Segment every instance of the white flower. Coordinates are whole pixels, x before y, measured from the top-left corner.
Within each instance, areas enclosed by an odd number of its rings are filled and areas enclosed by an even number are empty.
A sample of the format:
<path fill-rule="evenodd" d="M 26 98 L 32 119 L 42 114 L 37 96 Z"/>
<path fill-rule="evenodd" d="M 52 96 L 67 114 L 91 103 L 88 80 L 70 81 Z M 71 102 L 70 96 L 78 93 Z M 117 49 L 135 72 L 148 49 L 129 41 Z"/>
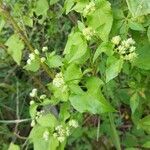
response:
<path fill-rule="evenodd" d="M 37 48 L 36 50 L 35 48 L 34 52 L 37 56 L 38 55 L 40 54 Z"/>
<path fill-rule="evenodd" d="M 45 99 L 46 97 L 46 95 L 44 94 L 40 96 L 40 99 Z"/>
<path fill-rule="evenodd" d="M 120 43 L 121 39 L 121 38 L 118 34 L 118 36 L 113 37 L 111 41 L 113 44 L 118 45 Z"/>
<path fill-rule="evenodd" d="M 46 58 L 45 57 L 41 57 L 41 59 L 40 59 L 42 63 L 46 61 Z"/>
<path fill-rule="evenodd" d="M 31 65 L 29 64 L 31 64 L 31 60 L 29 58 L 27 61 L 27 64 Z"/>
<path fill-rule="evenodd" d="M 72 119 L 72 120 L 69 121 L 69 126 L 72 127 L 77 128 L 79 125 L 77 121 Z"/>
<path fill-rule="evenodd" d="M 30 60 L 34 60 L 35 58 L 35 57 L 34 53 L 33 53 L 29 54 L 29 56 Z"/>
<path fill-rule="evenodd" d="M 46 130 L 43 134 L 43 139 L 46 141 L 48 141 L 49 137 L 49 132 Z"/>
<path fill-rule="evenodd" d="M 53 80 L 53 84 L 54 86 L 59 88 L 60 87 L 64 86 L 65 83 L 64 80 L 62 73 L 57 73 L 54 79 Z"/>
<path fill-rule="evenodd" d="M 65 138 L 66 137 L 61 136 L 63 137 L 59 136 L 61 137 L 57 137 L 57 138 L 60 143 L 64 142 Z"/>
<path fill-rule="evenodd" d="M 92 36 L 96 33 L 95 32 L 91 27 L 86 27 L 88 28 L 84 28 L 82 32 L 85 37 L 87 40 L 91 40 Z"/>
<path fill-rule="evenodd" d="M 30 105 L 32 105 L 36 103 L 32 100 L 31 102 L 30 100 Z"/>
<path fill-rule="evenodd" d="M 135 43 L 135 42 L 132 38 L 128 38 L 126 42 L 131 45 L 134 45 Z"/>
<path fill-rule="evenodd" d="M 37 94 L 37 89 L 33 89 L 29 95 L 31 96 L 29 97 L 35 97 Z"/>
<path fill-rule="evenodd" d="M 70 135 L 70 131 L 69 127 L 66 127 L 66 135 L 69 136 Z"/>
<path fill-rule="evenodd" d="M 135 46 L 131 46 L 129 50 L 130 52 L 130 53 L 135 51 L 136 47 Z"/>
<path fill-rule="evenodd" d="M 43 47 L 42 50 L 44 52 L 46 52 L 48 49 L 48 47 Z"/>
<path fill-rule="evenodd" d="M 31 125 L 31 127 L 35 126 L 36 122 L 35 124 L 35 120 L 32 120 Z"/>

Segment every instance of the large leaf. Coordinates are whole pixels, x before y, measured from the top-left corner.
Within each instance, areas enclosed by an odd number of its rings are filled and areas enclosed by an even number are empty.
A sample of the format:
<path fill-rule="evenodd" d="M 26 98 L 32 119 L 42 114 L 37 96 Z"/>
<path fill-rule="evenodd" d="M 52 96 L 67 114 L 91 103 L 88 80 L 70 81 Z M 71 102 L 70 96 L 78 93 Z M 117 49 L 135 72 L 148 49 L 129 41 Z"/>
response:
<path fill-rule="evenodd" d="M 100 90 L 101 85 L 103 84 L 101 80 L 95 77 L 90 77 L 92 78 L 87 79 L 86 84 L 88 90 L 86 91 L 88 92 L 84 92 L 81 94 L 75 95 L 77 94 L 72 94 L 69 99 L 71 103 L 71 104 L 75 109 L 81 113 L 86 112 L 88 112 L 92 114 L 98 114 L 108 112 L 113 112 L 114 110 L 112 106 L 108 103 L 102 94 Z"/>
<path fill-rule="evenodd" d="M 67 68 L 64 74 L 65 80 L 65 81 L 69 83 L 69 82 L 73 83 L 71 82 L 75 83 L 78 83 L 80 80 L 82 76 L 82 74 L 81 70 L 79 66 L 75 64 L 70 64 Z"/>
<path fill-rule="evenodd" d="M 41 126 L 47 127 L 51 127 L 51 128 L 55 127 L 56 123 L 57 125 L 57 120 L 54 115 L 53 115 L 49 113 L 49 114 L 44 115 L 38 118 L 37 121 Z"/>
<path fill-rule="evenodd" d="M 113 21 L 112 13 L 111 9 L 110 4 L 109 2 L 105 0 L 100 0 L 102 1 L 97 2 L 96 6 L 96 10 L 91 14 L 87 16 L 87 22 L 88 26 L 92 27 L 96 32 L 99 37 L 104 41 L 108 40 L 109 33 L 110 33 Z"/>
<path fill-rule="evenodd" d="M 113 62 L 112 63 L 106 70 L 106 84 L 108 82 L 117 76 L 120 72 L 122 68 L 123 64 L 123 60 L 122 59 L 118 59 Z"/>
<path fill-rule="evenodd" d="M 12 56 L 15 62 L 16 62 L 19 66 L 21 61 L 22 55 L 22 51 L 24 48 L 24 44 L 20 38 L 19 38 L 17 34 L 12 35 L 10 38 L 9 38 L 5 44 L 6 44 L 7 47 L 8 45 L 8 50 L 7 48 L 8 53 Z"/>
<path fill-rule="evenodd" d="M 114 46 L 112 43 L 108 42 L 102 42 L 96 50 L 96 51 L 93 58 L 93 62 L 99 57 L 102 52 L 106 53 L 108 56 L 113 54 L 113 50 Z"/>
<path fill-rule="evenodd" d="M 87 51 L 87 45 L 86 40 L 85 40 L 80 32 L 72 32 L 69 36 L 64 52 L 65 56 L 66 55 L 65 57 L 69 63 L 80 60 L 86 53 Z"/>
<path fill-rule="evenodd" d="M 150 12 L 150 1 L 148 0 L 126 0 L 128 7 L 134 18 L 135 17 L 136 17 L 149 14 Z"/>

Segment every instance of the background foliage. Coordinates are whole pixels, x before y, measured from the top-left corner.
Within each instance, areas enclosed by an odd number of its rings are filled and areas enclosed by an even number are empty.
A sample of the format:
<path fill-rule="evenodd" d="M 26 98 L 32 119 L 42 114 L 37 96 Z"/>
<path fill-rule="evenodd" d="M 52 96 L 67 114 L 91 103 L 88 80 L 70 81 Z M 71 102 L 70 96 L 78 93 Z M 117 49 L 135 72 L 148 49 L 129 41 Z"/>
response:
<path fill-rule="evenodd" d="M 137 150 L 150 149 L 150 57 L 150 1 L 148 0 L 80 0 L 30 0 L 26 1 L 22 0 L 0 0 L 0 85 L 0 149 L 4 150 L 8 149 L 13 150 L 25 149 L 46 150 L 66 149 L 79 150 L 109 150 L 114 149 Z M 122 53 L 121 48 L 124 48 Z"/>

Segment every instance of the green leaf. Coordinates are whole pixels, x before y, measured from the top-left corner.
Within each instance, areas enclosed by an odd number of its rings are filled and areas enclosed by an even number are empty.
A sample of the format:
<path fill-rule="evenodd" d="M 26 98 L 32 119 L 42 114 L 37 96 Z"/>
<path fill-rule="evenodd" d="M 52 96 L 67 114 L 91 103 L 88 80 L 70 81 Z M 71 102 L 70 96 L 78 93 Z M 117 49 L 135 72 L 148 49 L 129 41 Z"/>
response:
<path fill-rule="evenodd" d="M 93 58 L 93 62 L 95 62 L 95 60 L 99 57 L 102 52 L 104 52 L 109 56 L 111 56 L 113 54 L 113 50 L 114 46 L 111 42 L 102 42 L 96 50 L 96 51 Z"/>
<path fill-rule="evenodd" d="M 80 63 L 80 59 L 86 54 L 87 50 L 87 45 L 86 40 L 85 40 L 80 32 L 73 32 L 69 35 L 68 40 L 64 51 L 65 57 L 69 63 L 73 62 L 77 62 L 78 60 Z"/>
<path fill-rule="evenodd" d="M 39 70 L 40 66 L 40 62 L 35 58 L 35 59 L 31 61 L 31 64 L 26 64 L 28 65 L 24 66 L 24 70 L 25 69 L 29 71 L 35 72 Z"/>
<path fill-rule="evenodd" d="M 49 113 L 49 114 L 44 115 L 38 118 L 37 121 L 41 126 L 46 127 L 51 127 L 52 128 L 56 126 L 57 122 L 57 120 L 54 115 L 53 115 Z"/>
<path fill-rule="evenodd" d="M 14 34 L 6 41 L 5 45 L 8 46 L 7 52 L 8 50 L 8 52 L 12 57 L 17 64 L 20 65 L 21 60 L 22 56 L 22 51 L 24 48 L 24 44 L 20 38 L 19 38 L 17 34 Z"/>
<path fill-rule="evenodd" d="M 78 83 L 80 80 L 82 76 L 82 72 L 80 68 L 77 64 L 73 64 L 73 63 L 69 65 L 64 73 L 64 77 L 66 82 L 71 83 Z"/>
<path fill-rule="evenodd" d="M 122 68 L 123 64 L 123 60 L 122 59 L 118 59 L 113 62 L 112 63 L 106 70 L 106 84 L 108 82 L 117 76 L 118 76 L 118 75 L 120 72 Z"/>
<path fill-rule="evenodd" d="M 150 115 L 147 115 L 147 116 L 143 118 L 139 121 L 138 126 L 140 128 L 142 128 L 147 131 L 150 132 Z"/>
<path fill-rule="evenodd" d="M 64 6 L 66 10 L 66 14 L 68 14 L 71 10 L 75 2 L 73 1 L 75 0 L 66 0 Z"/>
<path fill-rule="evenodd" d="M 147 42 L 145 42 L 137 47 L 137 51 L 136 51 L 138 55 L 134 62 L 133 62 L 135 66 L 137 66 L 139 68 L 147 70 L 150 70 L 150 53 L 149 46 L 150 48 L 150 44 L 147 40 Z"/>
<path fill-rule="evenodd" d="M 142 24 L 135 22 L 134 22 L 130 20 L 129 22 L 129 26 L 132 30 L 141 31 L 145 31 L 145 29 Z"/>
<path fill-rule="evenodd" d="M 110 33 L 113 21 L 112 13 L 111 9 L 110 4 L 108 1 L 102 0 L 98 2 L 97 2 L 96 6 L 96 10 L 91 14 L 87 16 L 87 25 L 93 28 L 96 32 L 97 36 L 99 36 L 103 41 L 107 41 L 108 39 L 109 33 Z"/>
<path fill-rule="evenodd" d="M 9 146 L 8 150 L 20 150 L 19 146 L 11 142 Z"/>
<path fill-rule="evenodd" d="M 150 25 L 147 30 L 147 34 L 149 42 L 150 42 Z"/>
<path fill-rule="evenodd" d="M 128 7 L 133 17 L 136 17 L 149 14 L 150 13 L 150 9 L 149 0 L 126 0 Z"/>
<path fill-rule="evenodd" d="M 91 78 L 87 78 L 86 81 L 87 92 L 83 92 L 79 94 L 71 94 L 71 96 L 69 98 L 70 101 L 72 106 L 78 111 L 81 113 L 86 112 L 88 112 L 92 114 L 98 114 L 107 112 L 111 112 L 115 111 L 112 106 L 108 103 L 102 94 L 100 90 L 100 88 L 103 84 L 103 83 L 99 78 L 93 77 L 89 77 Z"/>
<path fill-rule="evenodd" d="M 59 67 L 63 65 L 61 56 L 53 54 L 52 53 L 54 52 L 47 54 L 47 62 L 46 60 L 47 65 L 51 68 L 55 68 Z"/>
<path fill-rule="evenodd" d="M 36 3 L 35 12 L 38 16 L 41 15 L 46 16 L 47 15 L 47 11 L 49 8 L 48 1 L 46 0 L 37 0 Z"/>
<path fill-rule="evenodd" d="M 137 92 L 133 94 L 130 100 L 130 107 L 132 111 L 132 114 L 134 114 L 134 113 L 137 108 L 139 104 L 139 96 Z"/>
<path fill-rule="evenodd" d="M 88 90 L 88 92 L 92 94 L 92 95 L 97 94 L 102 86 L 103 85 L 105 84 L 103 82 L 100 78 L 96 77 L 90 77 L 86 79 L 86 86 Z"/>
<path fill-rule="evenodd" d="M 145 142 L 142 146 L 142 147 L 146 148 L 150 148 L 150 141 Z"/>
<path fill-rule="evenodd" d="M 52 5 L 56 4 L 59 0 L 50 0 L 50 5 Z"/>
<path fill-rule="evenodd" d="M 106 103 L 105 104 L 105 100 L 103 99 L 102 99 L 100 100 L 103 101 L 104 102 L 99 102 L 101 101 L 95 97 L 88 92 L 83 93 L 85 94 L 79 95 L 71 95 L 69 99 L 71 103 L 71 104 L 75 109 L 81 113 L 88 112 L 92 114 L 99 114 L 109 112 L 113 112 L 114 110 L 111 106 Z"/>

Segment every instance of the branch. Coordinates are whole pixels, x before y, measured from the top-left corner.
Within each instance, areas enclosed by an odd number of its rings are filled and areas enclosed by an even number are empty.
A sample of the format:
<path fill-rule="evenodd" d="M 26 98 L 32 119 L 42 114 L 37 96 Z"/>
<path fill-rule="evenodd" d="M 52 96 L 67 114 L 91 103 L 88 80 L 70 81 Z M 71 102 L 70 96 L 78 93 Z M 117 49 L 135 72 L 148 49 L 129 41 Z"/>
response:
<path fill-rule="evenodd" d="M 24 33 L 15 20 L 11 15 L 8 9 L 7 10 L 7 6 L 5 6 L 0 0 L 0 11 L 1 15 L 5 17 L 10 23 L 14 29 L 14 31 L 16 31 L 20 37 L 24 42 L 28 48 L 30 52 L 34 53 L 34 54 L 37 56 L 38 60 L 40 63 L 45 72 L 46 72 L 52 80 L 54 77 L 54 73 L 51 71 L 50 70 L 48 66 L 46 65 L 48 64 L 42 63 L 41 62 L 39 56 L 35 54 L 34 52 L 35 49 L 34 48 L 30 43 Z"/>
<path fill-rule="evenodd" d="M 33 119 L 18 119 L 20 120 L 16 119 L 18 120 L 0 120 L 0 123 L 11 124 L 15 124 L 25 122 L 31 121 Z"/>

